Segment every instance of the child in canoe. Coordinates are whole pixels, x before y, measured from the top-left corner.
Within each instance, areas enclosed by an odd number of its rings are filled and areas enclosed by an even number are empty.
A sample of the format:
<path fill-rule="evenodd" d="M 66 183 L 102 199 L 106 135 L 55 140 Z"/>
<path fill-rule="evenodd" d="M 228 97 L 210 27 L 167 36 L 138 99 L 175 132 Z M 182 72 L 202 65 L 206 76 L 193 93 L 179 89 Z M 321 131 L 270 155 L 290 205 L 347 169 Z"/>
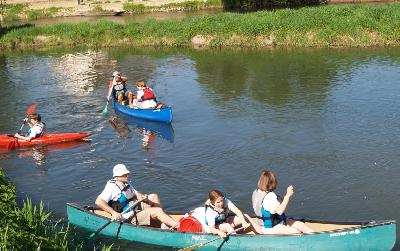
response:
<path fill-rule="evenodd" d="M 43 135 L 45 130 L 45 123 L 41 122 L 41 118 L 40 114 L 34 113 L 30 116 L 30 121 L 26 119 L 26 120 L 23 121 L 28 124 L 30 128 L 27 134 L 24 136 L 17 133 L 13 136 L 16 138 L 28 141 L 30 141 L 35 138 L 39 137 Z"/>
<path fill-rule="evenodd" d="M 131 97 L 129 101 L 129 105 L 131 108 L 142 109 L 159 109 L 156 98 L 153 91 L 150 87 L 147 86 L 146 81 L 145 79 L 141 79 L 135 82 L 138 90 L 136 96 L 132 96 L 132 100 Z"/>
<path fill-rule="evenodd" d="M 128 104 L 127 100 L 127 96 L 131 92 L 127 90 L 126 86 L 127 78 L 122 76 L 120 72 L 116 71 L 114 71 L 112 75 L 112 79 L 109 83 L 109 92 L 107 98 L 108 101 L 112 95 L 118 102 L 119 103 L 123 105 L 127 105 Z"/>
<path fill-rule="evenodd" d="M 209 192 L 209 197 L 205 204 L 204 209 L 205 216 L 201 217 L 195 212 L 199 213 L 199 209 L 202 210 L 202 208 L 195 209 L 193 216 L 201 222 L 203 222 L 203 230 L 209 233 L 218 234 L 222 238 L 226 238 L 227 234 L 234 232 L 234 228 L 240 225 L 245 229 L 251 227 L 251 230 L 258 234 L 260 226 L 258 226 L 256 222 L 251 219 L 247 214 L 243 214 L 230 200 L 226 199 L 222 192 L 218 190 L 213 190 Z M 198 218 L 203 218 L 203 220 Z"/>
<path fill-rule="evenodd" d="M 277 177 L 270 171 L 266 170 L 261 173 L 258 183 L 258 188 L 253 192 L 252 199 L 253 208 L 256 215 L 262 219 L 261 222 L 264 234 L 286 234 L 309 233 L 313 232 L 313 229 L 309 228 L 304 222 L 287 219 L 284 213 L 291 197 L 294 192 L 293 186 L 288 186 L 286 194 L 282 201 L 274 192 L 278 183 Z"/>

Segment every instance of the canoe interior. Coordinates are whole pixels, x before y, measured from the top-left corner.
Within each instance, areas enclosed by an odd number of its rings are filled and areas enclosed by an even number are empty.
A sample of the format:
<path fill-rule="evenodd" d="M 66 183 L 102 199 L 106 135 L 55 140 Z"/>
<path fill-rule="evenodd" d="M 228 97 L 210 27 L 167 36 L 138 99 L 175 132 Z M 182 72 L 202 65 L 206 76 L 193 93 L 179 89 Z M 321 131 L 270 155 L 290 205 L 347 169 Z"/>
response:
<path fill-rule="evenodd" d="M 317 232 L 322 232 L 331 231 L 342 230 L 350 228 L 360 227 L 362 225 L 361 223 L 357 224 L 353 223 L 334 223 L 330 222 L 314 221 L 305 221 L 306 224 Z M 111 215 L 108 213 L 104 211 L 100 210 L 94 210 L 90 212 L 93 212 L 98 215 L 111 219 Z M 170 212 L 168 213 L 174 220 L 179 221 L 179 219 L 183 217 L 184 214 L 175 212 Z M 150 227 L 156 228 L 160 226 L 159 222 L 152 222 L 152 224 Z M 244 232 L 246 233 L 241 233 L 244 234 L 255 234 L 252 232 Z"/>

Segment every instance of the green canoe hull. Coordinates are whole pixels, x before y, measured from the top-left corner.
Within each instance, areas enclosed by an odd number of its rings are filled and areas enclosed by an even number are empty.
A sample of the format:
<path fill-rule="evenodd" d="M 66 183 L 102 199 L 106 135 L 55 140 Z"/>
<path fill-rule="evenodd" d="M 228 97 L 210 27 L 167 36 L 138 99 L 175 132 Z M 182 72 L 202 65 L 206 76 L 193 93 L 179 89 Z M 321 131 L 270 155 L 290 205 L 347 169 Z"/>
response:
<path fill-rule="evenodd" d="M 276 235 L 232 235 L 226 240 L 218 240 L 202 247 L 201 250 L 294 250 L 368 250 L 391 250 L 395 244 L 396 238 L 396 221 L 377 222 L 365 223 L 358 227 L 352 227 L 340 230 L 321 232 L 304 235 L 292 235 L 288 236 Z M 203 243 L 216 238 L 216 236 L 209 234 L 183 233 L 155 228 L 136 226 L 127 223 L 121 224 L 117 222 L 113 222 L 101 231 L 101 234 L 126 240 L 162 246 L 182 248 L 197 244 Z M 74 204 L 67 204 L 67 209 L 68 219 L 70 223 L 94 232 L 110 220 L 106 218 L 95 214 Z"/>

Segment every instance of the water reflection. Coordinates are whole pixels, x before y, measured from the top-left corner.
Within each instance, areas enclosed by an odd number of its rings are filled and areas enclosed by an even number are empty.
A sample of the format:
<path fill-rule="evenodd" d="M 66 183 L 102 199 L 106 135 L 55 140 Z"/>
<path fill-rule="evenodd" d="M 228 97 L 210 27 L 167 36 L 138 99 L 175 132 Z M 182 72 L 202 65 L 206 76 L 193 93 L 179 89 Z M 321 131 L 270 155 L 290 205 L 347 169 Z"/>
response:
<path fill-rule="evenodd" d="M 119 112 L 117 112 L 118 117 L 114 116 L 110 117 L 109 121 L 111 125 L 116 132 L 118 136 L 123 137 L 128 139 L 133 137 L 130 131 L 134 130 L 141 140 L 142 147 L 146 150 L 150 150 L 154 149 L 151 146 L 157 137 L 161 138 L 171 143 L 175 142 L 174 141 L 174 133 L 173 128 L 171 124 L 161 123 L 140 119 L 127 116 Z M 128 127 L 133 128 L 132 130 Z"/>
<path fill-rule="evenodd" d="M 252 52 L 222 52 L 211 56 L 207 53 L 193 55 L 196 62 L 196 68 L 199 74 L 199 82 L 210 90 L 214 95 L 213 101 L 217 104 L 223 104 L 227 101 L 236 100 L 238 104 L 242 104 L 249 100 L 255 100 L 262 103 L 279 106 L 298 101 L 314 106 L 320 106 L 324 104 L 324 100 L 333 83 L 333 80 L 341 66 L 334 61 L 326 60 L 329 55 L 325 52 L 313 50 L 309 51 L 298 51 L 294 53 L 282 50 L 268 50 L 270 51 Z M 249 53 L 253 56 L 248 57 Z"/>
<path fill-rule="evenodd" d="M 79 141 L 74 141 L 61 143 L 57 144 L 47 145 L 41 145 L 21 148 L 11 153 L 8 148 L 0 148 L 0 153 L 4 154 L 0 158 L 2 160 L 9 159 L 15 157 L 20 158 L 24 158 L 29 157 L 34 161 L 37 166 L 41 166 L 45 164 L 48 156 L 50 152 L 58 151 L 77 147 L 83 145 L 91 143 L 89 140 L 83 140 Z"/>
<path fill-rule="evenodd" d="M 98 66 L 105 67 L 112 69 L 116 67 L 116 62 L 108 59 L 104 53 L 89 50 L 83 53 L 70 53 L 63 55 L 60 57 L 52 57 L 51 68 L 59 81 L 58 82 L 62 89 L 70 94 L 77 93 L 82 93 L 87 94 L 92 92 L 97 81 L 98 69 L 95 68 Z"/>

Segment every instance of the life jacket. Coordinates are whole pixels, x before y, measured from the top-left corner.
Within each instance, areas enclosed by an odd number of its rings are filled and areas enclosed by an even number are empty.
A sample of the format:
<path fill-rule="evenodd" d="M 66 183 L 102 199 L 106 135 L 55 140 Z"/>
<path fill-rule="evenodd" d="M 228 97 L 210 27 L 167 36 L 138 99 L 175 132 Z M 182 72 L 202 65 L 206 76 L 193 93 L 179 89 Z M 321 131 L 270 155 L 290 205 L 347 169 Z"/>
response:
<path fill-rule="evenodd" d="M 286 224 L 286 218 L 285 214 L 280 215 L 275 213 L 276 214 L 271 214 L 270 211 L 266 211 L 263 207 L 262 205 L 265 197 L 269 192 L 265 192 L 258 189 L 256 189 L 253 193 L 252 198 L 252 202 L 254 211 L 257 216 L 262 219 L 263 225 L 266 228 L 271 228 L 276 225 L 281 224 Z M 278 201 L 280 197 L 281 196 L 278 196 Z"/>
<path fill-rule="evenodd" d="M 142 101 L 156 99 L 156 98 L 153 91 L 150 87 L 145 87 L 143 91 L 144 93 L 142 99 Z"/>
<path fill-rule="evenodd" d="M 227 204 L 225 200 L 224 203 L 224 207 L 222 208 L 218 208 L 213 205 L 209 200 L 207 200 L 204 206 L 205 210 L 205 214 L 207 212 L 208 208 L 216 212 L 217 212 L 217 216 L 215 218 L 215 225 L 217 225 L 225 222 L 229 215 L 230 211 Z M 208 225 L 207 219 L 205 219 L 205 223 Z"/>
<path fill-rule="evenodd" d="M 123 81 L 116 81 L 114 78 L 112 81 L 113 91 L 114 97 L 117 98 L 117 93 L 122 91 L 125 95 L 125 93 L 127 90 L 125 84 L 125 82 Z"/>
<path fill-rule="evenodd" d="M 115 184 L 121 192 L 117 200 L 112 200 L 108 202 L 108 205 L 113 208 L 113 210 L 120 213 L 127 209 L 128 208 L 130 203 L 134 203 L 137 201 L 137 197 L 131 188 L 130 184 L 125 184 L 114 179 L 113 179 L 108 182 Z M 141 211 L 140 203 L 133 208 L 130 210 L 135 210 L 136 212 Z"/>
<path fill-rule="evenodd" d="M 35 138 L 37 138 L 44 135 L 45 129 L 46 131 L 46 127 L 45 123 L 41 122 L 38 122 L 40 123 L 36 123 L 32 128 L 30 128 L 25 136 L 27 137 L 29 136 L 31 132 L 34 127 L 39 127 L 41 130 L 41 132 L 38 136 L 37 134 Z"/>

